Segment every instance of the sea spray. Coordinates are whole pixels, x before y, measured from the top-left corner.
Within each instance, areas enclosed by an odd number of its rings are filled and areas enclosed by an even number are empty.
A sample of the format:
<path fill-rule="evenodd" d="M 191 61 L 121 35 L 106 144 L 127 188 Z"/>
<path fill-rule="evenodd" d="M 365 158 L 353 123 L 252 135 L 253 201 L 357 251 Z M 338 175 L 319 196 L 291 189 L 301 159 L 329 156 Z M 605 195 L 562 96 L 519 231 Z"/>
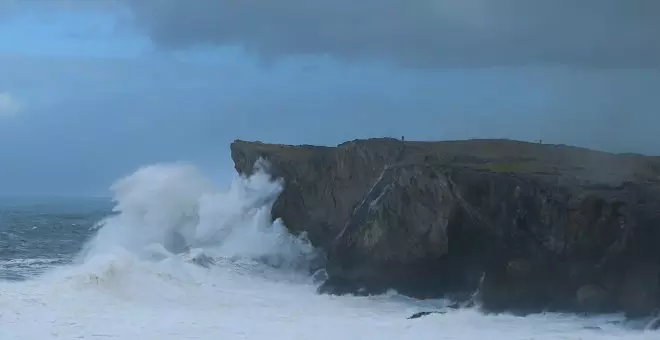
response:
<path fill-rule="evenodd" d="M 162 259 L 178 254 L 185 254 L 196 263 L 203 262 L 206 267 L 213 262 L 212 258 L 251 260 L 279 268 L 295 270 L 310 270 L 309 266 L 318 254 L 303 235 L 295 236 L 289 233 L 280 219 L 272 220 L 271 208 L 283 188 L 281 180 L 274 180 L 259 166 L 251 176 L 237 176 L 226 190 L 221 190 L 217 184 L 206 178 L 193 166 L 181 163 L 146 166 L 118 181 L 111 187 L 115 203 L 114 214 L 100 223 L 96 234 L 84 248 L 78 261 L 83 263 L 103 254 L 130 253 L 145 259 Z M 195 253 L 194 257 L 189 254 L 192 249 Z"/>

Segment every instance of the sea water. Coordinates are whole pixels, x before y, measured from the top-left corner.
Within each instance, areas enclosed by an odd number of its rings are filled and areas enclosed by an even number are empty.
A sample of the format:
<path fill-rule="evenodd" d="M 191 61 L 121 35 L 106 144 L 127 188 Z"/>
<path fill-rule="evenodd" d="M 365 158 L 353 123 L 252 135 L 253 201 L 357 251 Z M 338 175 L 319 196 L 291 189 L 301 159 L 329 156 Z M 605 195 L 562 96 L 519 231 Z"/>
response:
<path fill-rule="evenodd" d="M 319 253 L 301 236 L 290 235 L 280 220 L 271 221 L 270 210 L 283 184 L 260 171 L 250 177 L 238 177 L 225 187 L 206 178 L 193 166 L 179 163 L 144 167 L 113 184 L 113 201 L 85 199 L 0 200 L 0 339 L 134 339 L 138 340 L 199 339 L 504 339 L 660 339 L 660 333 L 644 329 L 643 325 L 625 322 L 619 314 L 588 318 L 567 314 L 540 314 L 524 317 L 503 314 L 485 315 L 477 309 L 449 310 L 443 300 L 418 301 L 393 293 L 367 297 L 318 295 L 316 291 L 319 282 L 313 275 Z M 445 311 L 416 319 L 407 318 L 420 311 Z"/>

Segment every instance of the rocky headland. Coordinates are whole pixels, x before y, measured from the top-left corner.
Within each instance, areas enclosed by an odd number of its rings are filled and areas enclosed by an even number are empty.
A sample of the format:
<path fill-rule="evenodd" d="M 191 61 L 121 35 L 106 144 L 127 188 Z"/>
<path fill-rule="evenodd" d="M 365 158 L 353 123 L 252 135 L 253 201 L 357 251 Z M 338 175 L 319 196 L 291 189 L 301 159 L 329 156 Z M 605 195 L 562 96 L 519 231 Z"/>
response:
<path fill-rule="evenodd" d="M 476 140 L 429 142 L 412 142 L 383 138 L 347 142 L 335 147 L 278 145 L 241 141 L 232 142 L 231 152 L 237 172 L 250 175 L 259 159 L 266 159 L 271 176 L 284 179 L 285 187 L 272 209 L 273 218 L 281 218 L 292 233 L 305 232 L 312 243 L 326 252 L 326 267 L 329 277 L 320 289 L 323 293 L 379 293 L 391 288 L 416 298 L 449 297 L 458 301 L 476 299 L 484 311 L 525 313 L 547 311 L 564 311 L 593 313 L 622 311 L 632 316 L 650 315 L 660 306 L 660 158 L 631 154 L 613 154 L 576 147 L 504 140 Z"/>

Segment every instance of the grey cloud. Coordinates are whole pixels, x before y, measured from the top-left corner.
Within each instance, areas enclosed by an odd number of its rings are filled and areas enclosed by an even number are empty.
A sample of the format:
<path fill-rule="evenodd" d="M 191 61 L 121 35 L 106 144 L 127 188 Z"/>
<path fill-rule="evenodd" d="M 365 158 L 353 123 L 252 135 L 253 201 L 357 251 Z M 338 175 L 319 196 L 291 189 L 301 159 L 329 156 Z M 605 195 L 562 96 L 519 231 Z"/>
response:
<path fill-rule="evenodd" d="M 368 0 L 279 0 L 275 1 L 253 0 L 117 0 L 126 2 L 134 12 L 139 26 L 146 30 L 155 42 L 166 47 L 185 47 L 198 44 L 236 44 L 267 58 L 285 55 L 317 54 L 349 59 L 380 59 L 416 67 L 436 67 L 550 64 L 559 64 L 598 67 L 660 67 L 660 0 Z"/>

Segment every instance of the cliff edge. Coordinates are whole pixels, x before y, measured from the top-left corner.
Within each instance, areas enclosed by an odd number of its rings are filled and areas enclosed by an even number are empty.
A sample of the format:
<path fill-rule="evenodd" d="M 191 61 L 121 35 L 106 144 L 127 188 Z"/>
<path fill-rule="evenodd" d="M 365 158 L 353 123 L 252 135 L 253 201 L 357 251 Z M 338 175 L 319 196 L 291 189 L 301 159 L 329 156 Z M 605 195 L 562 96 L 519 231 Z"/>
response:
<path fill-rule="evenodd" d="M 562 145 L 553 145 L 505 140 L 477 140 L 430 142 L 406 142 L 386 138 L 350 141 L 334 147 L 277 145 L 240 141 L 232 142 L 231 153 L 237 172 L 250 175 L 258 159 L 266 159 L 271 175 L 285 180 L 285 188 L 273 207 L 273 218 L 281 218 L 292 233 L 306 232 L 311 242 L 326 252 L 329 278 L 321 288 L 322 293 L 378 293 L 390 288 L 417 298 L 448 296 L 460 300 L 475 292 L 483 308 L 490 311 L 536 312 L 546 310 L 588 312 L 624 311 L 632 315 L 645 315 L 660 307 L 660 158 L 630 154 L 619 155 Z"/>

